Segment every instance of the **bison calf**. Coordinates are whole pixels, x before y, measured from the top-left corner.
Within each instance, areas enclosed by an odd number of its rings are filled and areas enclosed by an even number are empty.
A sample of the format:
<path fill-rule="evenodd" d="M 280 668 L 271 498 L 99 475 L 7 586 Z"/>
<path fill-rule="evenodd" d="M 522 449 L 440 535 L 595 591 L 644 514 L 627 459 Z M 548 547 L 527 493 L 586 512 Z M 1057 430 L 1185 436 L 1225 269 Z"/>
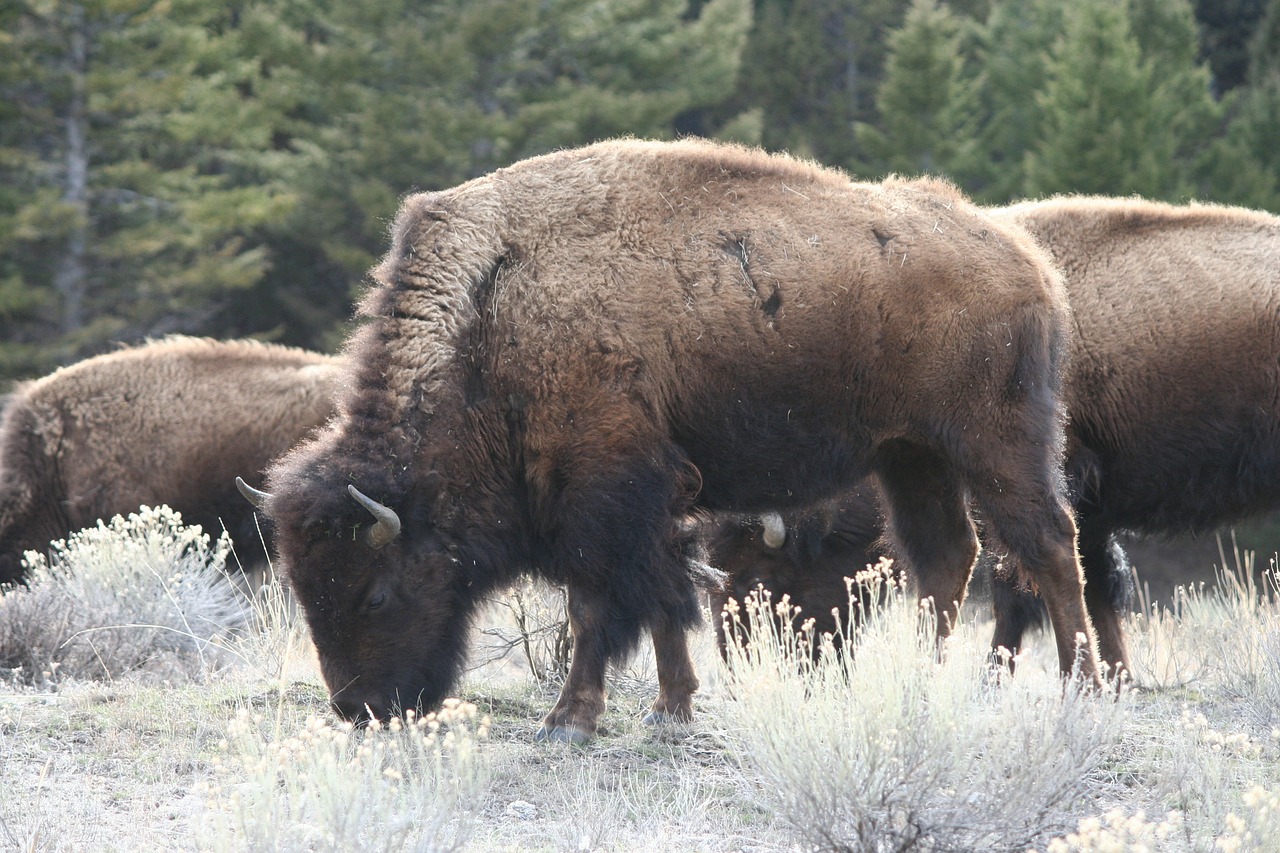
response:
<path fill-rule="evenodd" d="M 346 347 L 353 375 L 332 426 L 273 465 L 263 503 L 274 522 L 283 570 L 305 612 L 334 703 L 348 718 L 379 717 L 440 701 L 457 681 L 468 622 L 485 593 L 530 571 L 567 585 L 574 646 L 571 670 L 541 736 L 576 741 L 590 737 L 604 708 L 606 664 L 632 650 L 647 628 L 661 661 L 654 717 L 686 717 L 697 685 L 685 640 L 700 611 L 688 563 L 699 547 L 681 520 L 694 509 L 757 511 L 829 498 L 874 471 L 886 490 L 892 529 L 912 562 L 925 566 L 943 630 L 963 594 L 978 545 L 963 497 L 971 494 L 993 534 L 1028 567 L 1048 603 L 1063 668 L 1096 677 L 1096 659 L 1060 467 L 1063 436 L 1059 387 L 1070 319 L 1059 274 L 1021 228 L 992 221 L 940 180 L 853 183 L 844 174 L 750 149 L 686 140 L 674 143 L 614 141 L 527 160 L 450 190 L 409 196 L 397 217 L 392 245 L 361 308 L 369 320 Z"/>
<path fill-rule="evenodd" d="M 26 550 L 44 551 L 50 541 L 113 516 L 137 510 L 140 505 L 167 504 L 182 513 L 184 520 L 217 535 L 224 523 L 239 547 L 252 553 L 258 536 L 251 510 L 235 492 L 236 473 L 256 473 L 331 415 L 336 359 L 291 348 L 248 341 L 227 342 L 175 337 L 84 360 L 17 387 L 0 418 L 0 583 L 23 580 L 22 556 Z"/>

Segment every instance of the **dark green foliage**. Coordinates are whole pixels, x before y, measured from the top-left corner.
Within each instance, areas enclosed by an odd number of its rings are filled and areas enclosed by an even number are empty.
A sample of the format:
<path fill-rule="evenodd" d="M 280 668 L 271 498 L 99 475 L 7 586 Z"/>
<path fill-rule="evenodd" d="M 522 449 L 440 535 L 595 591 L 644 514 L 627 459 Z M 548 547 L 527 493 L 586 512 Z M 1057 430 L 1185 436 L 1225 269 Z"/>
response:
<path fill-rule="evenodd" d="M 1047 84 L 1051 52 L 1062 31 L 1065 5 L 1057 0 L 995 0 L 985 26 L 978 30 L 975 49 L 979 77 L 980 119 L 978 145 L 982 161 L 969 189 L 981 200 L 998 203 L 1020 197 L 1024 192 L 1026 155 L 1037 143 L 1041 136 L 1042 114 L 1037 98 Z"/>
<path fill-rule="evenodd" d="M 0 312 L 0 378 L 30 375 L 120 341 L 178 331 L 226 336 L 257 335 L 318 348 L 337 346 L 362 276 L 383 248 L 385 228 L 403 195 L 415 189 L 444 187 L 531 154 L 619 134 L 671 136 L 677 115 L 724 100 L 732 91 L 751 18 L 748 0 L 708 0 L 693 14 L 684 0 L 458 0 L 429 4 L 384 0 L 355 4 L 310 0 L 219 5 L 186 0 L 135 0 L 73 4 L 50 1 L 3 9 L 5 58 L 0 61 L 0 107 L 6 120 L 0 135 Z"/>
<path fill-rule="evenodd" d="M 1079 0 L 1066 10 L 1064 33 L 1054 46 L 1047 69 L 1047 85 L 1039 97 L 1042 119 L 1040 139 L 1028 155 L 1026 190 L 1031 196 L 1071 191 L 1122 195 L 1129 194 L 1159 195 L 1166 184 L 1167 141 L 1153 117 L 1151 65 L 1142 61 L 1140 46 L 1130 31 L 1124 7 L 1109 0 Z"/>
<path fill-rule="evenodd" d="M 882 118 L 878 125 L 859 123 L 855 136 L 865 149 L 871 173 L 944 173 L 960 179 L 972 170 L 976 152 L 975 127 L 976 91 L 965 74 L 961 46 L 961 20 L 935 0 L 914 0 L 902 27 L 889 36 L 890 53 L 877 99 Z"/>
<path fill-rule="evenodd" d="M 864 160 L 854 137 L 854 123 L 875 121 L 875 97 L 887 52 L 887 35 L 905 16 L 908 0 L 757 0 L 755 21 L 744 62 L 739 106 L 760 109 L 762 117 L 761 143 L 769 148 L 789 150 L 837 166 L 858 170 Z"/>
<path fill-rule="evenodd" d="M 1216 92 L 1224 93 L 1244 84 L 1247 78 L 1249 63 L 1249 45 L 1269 0 L 1195 0 L 1195 14 L 1201 28 L 1201 55 L 1208 63 L 1214 76 Z"/>
<path fill-rule="evenodd" d="M 450 186 L 526 156 L 620 134 L 663 138 L 690 131 L 787 149 L 869 178 L 890 171 L 944 173 L 984 203 L 1061 191 L 1203 198 L 1280 210 L 1280 0 L 543 0 L 367 0 L 241 0 L 226 5 L 187 0 L 31 0 L 0 4 L 0 387 L 112 345 L 168 332 L 261 337 L 330 350 L 343 338 L 364 273 L 385 248 L 385 229 L 405 193 Z"/>

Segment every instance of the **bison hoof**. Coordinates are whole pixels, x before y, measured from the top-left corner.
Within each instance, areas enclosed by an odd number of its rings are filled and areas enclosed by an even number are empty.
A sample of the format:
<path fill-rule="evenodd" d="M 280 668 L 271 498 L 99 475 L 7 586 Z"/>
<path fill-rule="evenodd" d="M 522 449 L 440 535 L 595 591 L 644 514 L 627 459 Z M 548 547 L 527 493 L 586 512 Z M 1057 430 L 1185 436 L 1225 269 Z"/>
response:
<path fill-rule="evenodd" d="M 544 723 L 535 736 L 536 742 L 559 742 L 577 746 L 585 745 L 591 738 L 590 734 L 576 727 L 559 725 L 548 728 Z"/>
<path fill-rule="evenodd" d="M 664 711 L 652 710 L 643 718 L 642 723 L 648 726 L 664 726 L 683 723 L 687 723 L 691 721 L 691 715 Z"/>

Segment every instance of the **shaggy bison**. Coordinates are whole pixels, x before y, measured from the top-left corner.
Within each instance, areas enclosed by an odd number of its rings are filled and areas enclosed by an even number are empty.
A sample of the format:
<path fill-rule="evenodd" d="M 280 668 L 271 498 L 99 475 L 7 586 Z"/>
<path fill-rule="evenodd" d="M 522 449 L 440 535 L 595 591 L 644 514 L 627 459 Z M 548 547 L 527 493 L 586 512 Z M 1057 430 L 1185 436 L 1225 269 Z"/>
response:
<path fill-rule="evenodd" d="M 1114 667 L 1129 667 L 1117 605 L 1125 600 L 1130 571 L 1113 534 L 1119 529 L 1157 535 L 1204 531 L 1280 505 L 1280 217 L 1246 210 L 1208 205 L 1181 207 L 1132 199 L 1065 197 L 993 211 L 995 218 L 1023 226 L 1051 253 L 1064 271 L 1076 328 L 1064 395 L 1069 411 L 1066 471 L 1078 519 L 1079 549 L 1087 582 L 1085 592 L 1103 659 Z M 862 531 L 875 524 L 874 507 L 851 501 L 827 530 L 836 532 L 828 556 L 762 547 L 756 538 L 759 522 L 719 531 L 718 540 L 742 543 L 738 550 L 721 549 L 722 566 L 739 584 L 766 569 L 776 595 L 795 589 L 814 613 L 845 602 L 831 591 L 837 578 L 862 568 L 862 556 L 852 553 L 841 567 L 842 529 Z M 996 645 L 1016 650 L 1035 611 L 1005 585 L 996 587 Z M 813 537 L 811 519 L 799 517 L 799 535 Z M 828 599 L 799 594 L 813 587 L 830 592 Z"/>
<path fill-rule="evenodd" d="M 184 519 L 217 534 L 224 522 L 241 549 L 251 549 L 258 537 L 251 511 L 236 493 L 232 479 L 236 472 L 256 472 L 330 416 L 337 360 L 311 352 L 248 341 L 228 342 L 176 337 L 91 358 L 19 386 L 9 399 L 0 423 L 0 583 L 23 579 L 22 555 L 102 519 L 137 510 L 141 504 L 167 504 L 181 512 Z"/>
<path fill-rule="evenodd" d="M 336 709 L 348 718 L 380 717 L 442 700 L 460 672 L 467 626 L 482 595 L 528 571 L 567 585 L 574 642 L 571 672 L 539 736 L 579 742 L 593 734 L 605 702 L 605 664 L 632 650 L 647 627 L 661 662 L 654 718 L 687 716 L 697 683 L 685 641 L 700 612 L 690 574 L 698 537 L 680 522 L 692 509 L 757 511 L 827 498 L 875 471 L 886 489 L 892 528 L 908 559 L 924 567 L 943 622 L 962 596 L 978 544 L 962 496 L 971 494 L 992 533 L 1029 568 L 1048 604 L 1064 671 L 1076 662 L 1094 679 L 1097 665 L 1061 473 L 1062 411 L 1058 393 L 1070 319 L 1059 275 L 1024 231 L 986 218 L 949 185 L 933 180 L 863 184 L 787 157 L 700 142 L 613 141 L 527 160 L 450 190 L 408 197 L 394 225 L 392 245 L 360 310 L 369 320 L 346 346 L 352 373 L 333 425 L 273 465 L 261 502 L 275 524 L 281 566 L 305 612 Z"/>

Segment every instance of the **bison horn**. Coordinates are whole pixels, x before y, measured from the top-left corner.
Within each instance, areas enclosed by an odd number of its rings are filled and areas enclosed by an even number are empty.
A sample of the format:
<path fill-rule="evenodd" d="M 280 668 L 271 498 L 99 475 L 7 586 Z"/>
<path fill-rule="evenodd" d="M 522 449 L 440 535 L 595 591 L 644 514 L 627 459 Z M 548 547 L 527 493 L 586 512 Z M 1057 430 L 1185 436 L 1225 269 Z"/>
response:
<path fill-rule="evenodd" d="M 762 538 L 765 545 L 775 549 L 783 547 L 786 537 L 786 528 L 782 517 L 776 512 L 762 514 L 761 519 L 763 531 Z"/>
<path fill-rule="evenodd" d="M 271 494 L 257 489 L 251 486 L 245 481 L 241 477 L 237 476 L 235 482 L 237 488 L 244 498 L 252 504 L 259 510 L 265 512 L 266 508 L 266 502 L 271 498 Z"/>
<path fill-rule="evenodd" d="M 362 493 L 353 485 L 348 485 L 348 491 L 352 497 L 372 514 L 377 519 L 377 523 L 367 533 L 369 545 L 376 550 L 385 546 L 399 535 L 401 528 L 401 522 L 394 510 L 373 500 Z"/>

